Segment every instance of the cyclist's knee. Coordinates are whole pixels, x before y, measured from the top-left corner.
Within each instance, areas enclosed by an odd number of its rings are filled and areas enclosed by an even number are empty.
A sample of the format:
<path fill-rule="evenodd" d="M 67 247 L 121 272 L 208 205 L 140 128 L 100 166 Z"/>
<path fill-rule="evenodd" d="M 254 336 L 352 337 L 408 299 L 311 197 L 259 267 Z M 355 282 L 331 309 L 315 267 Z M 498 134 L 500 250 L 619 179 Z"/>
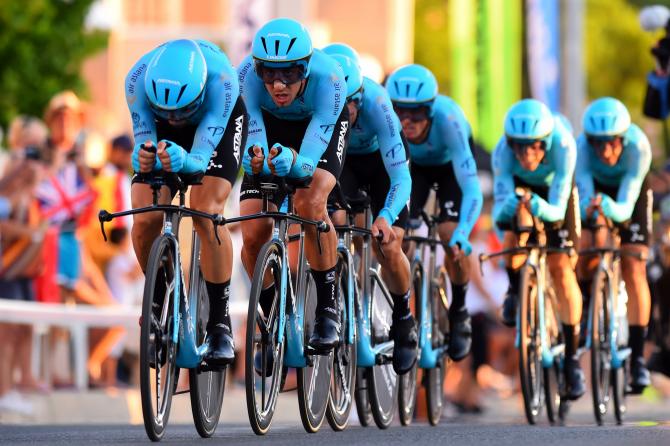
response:
<path fill-rule="evenodd" d="M 309 219 L 322 219 L 326 211 L 326 204 L 327 196 L 319 193 L 302 193 L 300 194 L 296 194 L 294 205 L 296 211 L 301 217 Z"/>
<path fill-rule="evenodd" d="M 264 243 L 267 241 L 267 236 L 270 232 L 272 227 L 271 220 L 266 219 L 249 220 L 242 225 L 243 247 L 242 249 L 250 253 L 255 253 L 259 252 Z"/>
<path fill-rule="evenodd" d="M 571 267 L 570 260 L 568 256 L 564 254 L 556 254 L 547 256 L 547 266 L 549 271 L 553 278 L 558 279 L 569 278 L 570 276 L 574 276 L 574 272 Z"/>
<path fill-rule="evenodd" d="M 132 232 L 137 237 L 148 236 L 152 236 L 152 234 L 160 230 L 160 227 L 164 216 L 158 212 L 146 212 L 148 213 L 137 214 L 134 216 Z"/>

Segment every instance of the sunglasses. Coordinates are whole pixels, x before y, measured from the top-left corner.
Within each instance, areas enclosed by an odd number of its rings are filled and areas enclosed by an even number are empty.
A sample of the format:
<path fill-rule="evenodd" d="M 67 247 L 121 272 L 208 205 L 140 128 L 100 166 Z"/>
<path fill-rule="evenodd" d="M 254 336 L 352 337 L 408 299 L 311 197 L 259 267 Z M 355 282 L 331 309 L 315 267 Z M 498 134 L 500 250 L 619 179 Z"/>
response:
<path fill-rule="evenodd" d="M 305 79 L 305 69 L 303 65 L 297 64 L 286 67 L 276 68 L 269 67 L 260 61 L 255 61 L 255 70 L 257 74 L 261 79 L 264 84 L 272 84 L 276 81 L 279 81 L 287 85 L 293 84 Z"/>
<path fill-rule="evenodd" d="M 359 107 L 362 100 L 362 89 L 360 89 L 347 98 L 347 103 L 352 102 L 357 108 Z"/>
<path fill-rule="evenodd" d="M 587 140 L 590 145 L 598 150 L 603 150 L 608 143 L 615 143 L 622 140 L 622 136 L 608 136 L 604 137 L 587 137 Z"/>
<path fill-rule="evenodd" d="M 409 120 L 412 122 L 420 122 L 429 119 L 429 107 L 425 106 L 417 107 L 410 107 L 394 106 L 394 110 L 398 117 L 401 122 L 404 120 Z"/>
<path fill-rule="evenodd" d="M 545 151 L 546 147 L 544 141 L 538 140 L 530 140 L 509 138 L 507 140 L 508 145 L 512 148 L 515 153 L 522 155 L 528 152 L 538 152 Z"/>
<path fill-rule="evenodd" d="M 191 118 L 198 111 L 204 100 L 204 90 L 197 98 L 189 104 L 181 108 L 173 110 L 167 110 L 159 108 L 150 102 L 150 106 L 153 114 L 164 120 L 182 121 Z"/>

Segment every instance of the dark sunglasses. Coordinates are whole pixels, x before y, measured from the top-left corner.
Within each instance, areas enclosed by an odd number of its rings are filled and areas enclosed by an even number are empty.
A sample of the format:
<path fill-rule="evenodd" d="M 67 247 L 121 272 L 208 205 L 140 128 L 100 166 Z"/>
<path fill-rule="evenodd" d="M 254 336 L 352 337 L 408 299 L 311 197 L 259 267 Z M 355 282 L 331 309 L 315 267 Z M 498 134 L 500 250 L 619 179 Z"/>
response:
<path fill-rule="evenodd" d="M 429 107 L 424 106 L 418 107 L 410 107 L 394 106 L 394 110 L 396 113 L 400 121 L 406 120 L 410 120 L 412 122 L 420 122 L 429 119 Z"/>
<path fill-rule="evenodd" d="M 149 102 L 153 113 L 160 118 L 164 120 L 182 121 L 191 118 L 198 111 L 204 100 L 204 90 L 196 99 L 189 104 L 181 108 L 173 110 L 168 110 L 157 107 L 150 102 Z"/>
<path fill-rule="evenodd" d="M 267 66 L 260 61 L 256 61 L 255 66 L 255 70 L 257 74 L 261 79 L 264 84 L 272 84 L 277 80 L 287 85 L 297 83 L 305 78 L 305 70 L 303 65 L 298 65 L 298 64 L 287 67 L 277 68 L 272 68 Z"/>
<path fill-rule="evenodd" d="M 546 147 L 545 142 L 541 141 L 541 144 L 535 144 L 541 140 L 531 140 L 522 139 L 508 138 L 507 141 L 508 145 L 512 148 L 515 153 L 520 154 L 524 154 L 528 151 L 538 152 L 539 151 L 545 151 Z"/>
<path fill-rule="evenodd" d="M 599 150 L 604 149 L 607 143 L 614 142 L 618 140 L 621 141 L 622 137 L 617 135 L 617 136 L 593 137 L 587 137 L 588 143 L 593 147 Z"/>

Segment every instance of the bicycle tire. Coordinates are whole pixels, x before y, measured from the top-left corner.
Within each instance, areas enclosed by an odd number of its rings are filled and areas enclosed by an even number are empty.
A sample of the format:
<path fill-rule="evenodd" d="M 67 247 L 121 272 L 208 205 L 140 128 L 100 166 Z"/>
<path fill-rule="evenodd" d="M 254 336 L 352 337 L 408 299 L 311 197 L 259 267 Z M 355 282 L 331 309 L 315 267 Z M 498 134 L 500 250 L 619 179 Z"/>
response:
<path fill-rule="evenodd" d="M 354 393 L 354 397 L 356 404 L 356 409 L 359 422 L 362 427 L 368 427 L 373 423 L 373 419 L 371 406 L 369 398 L 369 392 L 366 369 L 367 368 L 357 367 L 356 372 L 356 381 Z"/>
<path fill-rule="evenodd" d="M 625 419 L 626 411 L 627 413 L 626 394 L 626 390 L 628 375 L 627 371 L 628 369 L 629 361 L 627 360 L 618 368 L 612 369 L 611 373 L 613 396 L 614 413 L 617 425 L 621 425 Z"/>
<path fill-rule="evenodd" d="M 330 392 L 333 357 L 332 352 L 327 355 L 310 355 L 311 364 L 296 369 L 298 401 L 300 415 L 303 427 L 309 433 L 316 433 L 322 425 L 328 405 Z M 306 347 L 312 333 L 314 324 L 317 298 L 315 285 L 311 273 L 307 272 L 304 303 L 303 325 L 304 343 Z"/>
<path fill-rule="evenodd" d="M 399 377 L 398 381 L 398 407 L 399 417 L 401 425 L 406 426 L 410 425 L 414 416 L 416 405 L 417 382 L 418 360 L 408 373 Z M 426 316 L 421 313 L 421 301 L 420 297 L 422 293 L 423 279 L 423 267 L 420 261 L 414 261 L 411 268 L 411 280 L 413 295 L 410 300 L 415 303 L 415 311 L 417 323 L 420 331 L 423 322 L 422 318 Z"/>
<path fill-rule="evenodd" d="M 226 368 L 219 370 L 203 371 L 193 367 L 189 372 L 189 380 L 191 407 L 195 427 L 199 435 L 203 438 L 209 438 L 214 434 L 217 428 L 222 408 L 226 378 Z M 196 344 L 201 346 L 204 341 L 209 313 L 209 300 L 202 273 L 198 272 L 198 283 L 190 285 L 197 288 L 197 293 L 192 294 L 198 298 L 198 311 L 196 323 Z"/>
<path fill-rule="evenodd" d="M 602 270 L 598 270 L 593 280 L 593 286 L 589 311 L 592 319 L 591 340 L 591 370 L 592 398 L 594 414 L 597 424 L 602 425 L 608 409 L 611 389 L 611 374 L 610 326 L 608 302 L 609 286 L 608 276 Z"/>
<path fill-rule="evenodd" d="M 560 419 L 561 389 L 563 384 L 560 365 L 563 361 L 564 354 L 562 352 L 553 358 L 553 364 L 549 367 L 543 367 L 544 398 L 547 417 L 550 424 L 555 425 Z M 550 349 L 560 344 L 563 339 L 558 309 L 554 304 L 557 300 L 552 287 L 548 284 L 544 301 L 545 305 L 545 326 Z"/>
<path fill-rule="evenodd" d="M 245 362 L 245 383 L 247 410 L 250 423 L 253 431 L 258 435 L 264 435 L 269 430 L 276 407 L 278 396 L 282 381 L 283 369 L 283 360 L 285 343 L 278 344 L 278 323 L 282 310 L 279 306 L 279 291 L 275 286 L 275 299 L 270 314 L 265 317 L 259 307 L 260 294 L 263 289 L 263 280 L 267 274 L 274 279 L 274 284 L 280 284 L 283 258 L 281 246 L 277 242 L 269 241 L 263 247 L 260 252 L 255 266 L 247 316 Z M 261 374 L 256 373 L 254 365 L 255 353 L 259 347 L 263 359 L 261 363 Z M 267 347 L 271 349 L 273 361 L 269 376 L 264 378 L 268 366 L 265 354 Z M 265 336 L 259 332 L 261 322 L 267 327 Z M 257 382 L 260 387 L 260 397 L 257 402 L 257 386 Z M 265 390 L 268 386 L 267 399 Z"/>
<path fill-rule="evenodd" d="M 354 401 L 357 369 L 357 346 L 355 314 L 349 314 L 347 305 L 349 268 L 348 260 L 346 255 L 340 254 L 338 258 L 339 274 L 339 297 L 342 327 L 340 341 L 334 353 L 332 379 L 326 417 L 329 424 L 333 430 L 340 431 L 346 428 Z M 349 320 L 354 319 L 353 332 L 349 333 Z M 347 343 L 351 335 L 353 342 Z"/>
<path fill-rule="evenodd" d="M 373 418 L 379 429 L 387 429 L 392 422 L 398 399 L 398 379 L 392 365 L 389 361 L 388 363 L 373 366 L 367 369 L 367 379 L 369 387 L 369 396 Z M 376 277 L 371 275 L 371 309 L 372 307 L 371 325 L 373 332 L 373 343 L 377 344 L 377 340 L 384 341 L 389 339 L 389 330 L 391 323 L 392 308 L 382 291 Z"/>
<path fill-rule="evenodd" d="M 439 267 L 435 273 L 436 281 L 432 282 L 431 287 L 432 323 L 432 338 L 433 348 L 440 348 L 446 344 L 449 331 L 448 306 L 447 288 L 448 282 L 448 276 L 444 267 Z M 445 354 L 439 360 L 436 367 L 424 371 L 427 375 L 425 383 L 427 410 L 427 414 L 430 425 L 435 426 L 439 423 L 442 415 L 444 404 L 444 381 L 448 362 Z"/>
<path fill-rule="evenodd" d="M 520 325 L 519 363 L 520 380 L 524 403 L 524 411 L 529 424 L 535 424 L 541 408 L 541 386 L 541 365 L 538 357 L 539 337 L 535 293 L 537 292 L 535 270 L 527 265 L 521 268 L 520 283 L 519 307 L 518 312 Z"/>
<path fill-rule="evenodd" d="M 174 283 L 175 275 L 180 273 L 175 271 L 175 253 L 171 239 L 167 236 L 160 236 L 152 244 L 146 271 L 142 310 L 142 320 L 140 332 L 140 388 L 143 418 L 146 433 L 152 441 L 159 441 L 163 438 L 169 418 L 173 394 L 177 383 L 178 369 L 176 365 L 176 346 L 173 342 L 174 292 L 170 292 L 170 285 Z M 166 296 L 156 302 L 157 308 L 161 308 L 159 321 L 154 312 L 153 305 L 156 298 L 156 284 L 157 280 L 165 280 Z M 155 397 L 151 391 L 155 389 Z M 160 345 L 155 344 L 160 339 Z M 153 350 L 149 347 L 153 343 Z"/>

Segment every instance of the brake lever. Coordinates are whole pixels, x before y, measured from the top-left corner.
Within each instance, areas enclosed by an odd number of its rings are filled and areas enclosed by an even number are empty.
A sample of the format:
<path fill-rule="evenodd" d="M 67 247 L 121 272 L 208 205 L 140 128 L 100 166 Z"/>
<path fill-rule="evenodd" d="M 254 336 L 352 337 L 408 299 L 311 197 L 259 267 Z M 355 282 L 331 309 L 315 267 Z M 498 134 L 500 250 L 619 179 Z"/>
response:
<path fill-rule="evenodd" d="M 105 210 L 101 210 L 98 215 L 98 217 L 100 224 L 102 234 L 105 242 L 109 241 L 108 240 L 105 229 L 104 224 L 106 222 L 112 221 L 113 218 L 110 213 Z"/>
<path fill-rule="evenodd" d="M 381 258 L 384 259 L 386 258 L 385 255 L 383 247 L 383 233 L 380 232 L 375 238 L 379 251 Z"/>
<path fill-rule="evenodd" d="M 217 226 L 222 226 L 226 223 L 225 219 L 223 215 L 217 214 L 213 214 L 212 219 L 213 228 L 216 240 L 217 240 L 218 245 L 221 245 L 221 241 L 218 233 Z"/>

